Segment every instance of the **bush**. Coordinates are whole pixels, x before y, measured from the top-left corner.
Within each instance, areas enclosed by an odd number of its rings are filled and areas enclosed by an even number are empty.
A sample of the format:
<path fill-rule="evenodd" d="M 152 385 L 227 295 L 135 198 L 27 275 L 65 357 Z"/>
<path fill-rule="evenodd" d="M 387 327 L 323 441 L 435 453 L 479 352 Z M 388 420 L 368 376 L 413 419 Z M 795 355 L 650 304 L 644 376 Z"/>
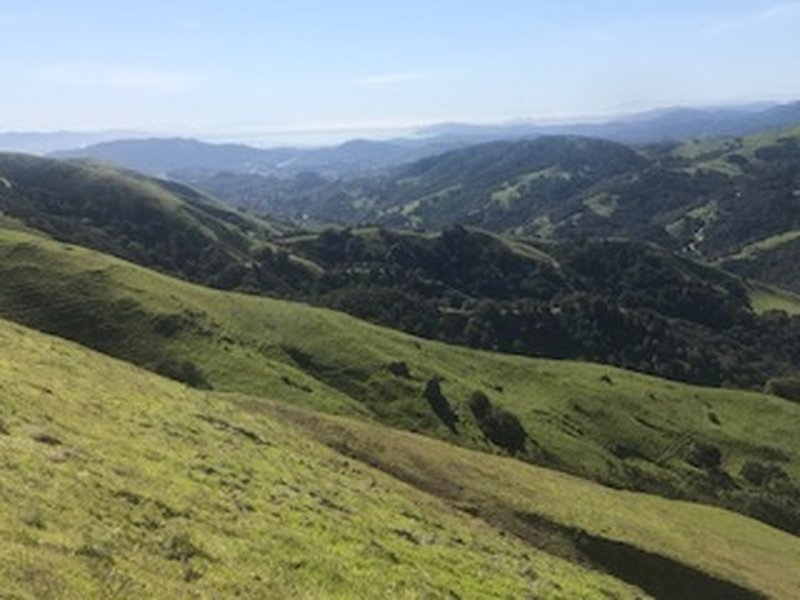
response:
<path fill-rule="evenodd" d="M 701 442 L 694 442 L 691 447 L 686 461 L 698 468 L 713 470 L 717 469 L 721 466 L 722 460 L 722 453 L 718 448 L 712 445 Z"/>
<path fill-rule="evenodd" d="M 780 378 L 774 378 L 767 381 L 764 390 L 767 393 L 795 402 L 800 402 L 800 377 L 784 377 Z"/>
<path fill-rule="evenodd" d="M 487 395 L 480 391 L 475 391 L 471 396 L 468 402 L 468 407 L 476 418 L 480 421 L 485 420 L 488 415 L 491 408 L 491 403 Z"/>
<path fill-rule="evenodd" d="M 502 408 L 493 406 L 487 395 L 480 391 L 475 391 L 468 401 L 468 407 L 473 414 L 482 433 L 494 444 L 506 450 L 512 454 L 516 454 L 524 450 L 525 443 L 528 437 L 527 433 L 516 415 Z"/>
<path fill-rule="evenodd" d="M 756 486 L 765 487 L 769 485 L 772 481 L 779 480 L 787 480 L 788 476 L 785 471 L 776 465 L 764 464 L 753 461 L 748 461 L 743 466 L 741 470 L 742 477 L 750 483 Z"/>
<path fill-rule="evenodd" d="M 442 392 L 439 379 L 435 378 L 428 381 L 423 395 L 428 402 L 431 408 L 440 419 L 451 431 L 455 431 L 455 426 L 459 419 L 457 415 L 453 410 L 448 400 Z"/>
<path fill-rule="evenodd" d="M 211 386 L 204 374 L 195 364 L 188 361 L 182 361 L 172 358 L 168 358 L 157 363 L 154 370 L 161 375 L 181 382 L 198 389 L 211 389 Z"/>
<path fill-rule="evenodd" d="M 188 534 L 183 533 L 172 536 L 164 544 L 164 554 L 167 559 L 185 562 L 193 558 L 209 558 L 208 554 L 197 546 Z"/>
<path fill-rule="evenodd" d="M 183 316 L 178 314 L 163 314 L 155 317 L 153 323 L 153 328 L 156 333 L 165 337 L 173 337 L 185 327 L 185 320 Z"/>
<path fill-rule="evenodd" d="M 387 365 L 387 369 L 394 375 L 400 377 L 407 378 L 411 378 L 410 370 L 406 362 L 402 361 L 392 362 Z"/>

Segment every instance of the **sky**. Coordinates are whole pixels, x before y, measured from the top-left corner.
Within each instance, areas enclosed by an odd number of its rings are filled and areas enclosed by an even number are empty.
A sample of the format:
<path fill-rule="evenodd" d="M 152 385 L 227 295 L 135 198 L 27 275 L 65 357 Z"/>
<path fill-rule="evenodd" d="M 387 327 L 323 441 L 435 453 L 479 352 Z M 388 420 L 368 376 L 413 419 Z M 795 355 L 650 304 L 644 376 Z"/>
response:
<path fill-rule="evenodd" d="M 281 0 L 170 1 L 0 0 L 0 130 L 26 131 L 123 129 L 213 136 L 290 138 L 303 135 L 395 131 L 438 122 L 497 122 L 513 120 L 563 120 L 627 113 L 655 107 L 800 99 L 800 1 L 782 0 Z"/>

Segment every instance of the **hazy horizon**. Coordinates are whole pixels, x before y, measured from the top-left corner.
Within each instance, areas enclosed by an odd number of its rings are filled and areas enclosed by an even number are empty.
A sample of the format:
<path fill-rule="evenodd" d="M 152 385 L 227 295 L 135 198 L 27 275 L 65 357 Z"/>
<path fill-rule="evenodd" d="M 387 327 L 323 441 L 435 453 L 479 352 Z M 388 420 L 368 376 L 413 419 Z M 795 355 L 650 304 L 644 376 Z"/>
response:
<path fill-rule="evenodd" d="M 227 140 L 317 144 L 360 137 L 380 138 L 409 133 L 421 126 L 444 122 L 497 123 L 518 120 L 550 121 L 607 118 L 662 107 L 729 104 L 800 99 L 800 79 L 791 62 L 800 52 L 800 1 L 751 0 L 656 3 L 625 1 L 593 3 L 577 0 L 558 4 L 509 0 L 500 11 L 497 6 L 469 6 L 448 0 L 430 6 L 416 0 L 384 7 L 352 0 L 334 4 L 306 0 L 292 5 L 239 0 L 226 3 L 173 1 L 167 7 L 148 0 L 124 7 L 83 0 L 67 4 L 34 0 L 18 7 L 0 3 L 0 74 L 5 82 L 1 131 L 87 131 L 122 130 Z"/>

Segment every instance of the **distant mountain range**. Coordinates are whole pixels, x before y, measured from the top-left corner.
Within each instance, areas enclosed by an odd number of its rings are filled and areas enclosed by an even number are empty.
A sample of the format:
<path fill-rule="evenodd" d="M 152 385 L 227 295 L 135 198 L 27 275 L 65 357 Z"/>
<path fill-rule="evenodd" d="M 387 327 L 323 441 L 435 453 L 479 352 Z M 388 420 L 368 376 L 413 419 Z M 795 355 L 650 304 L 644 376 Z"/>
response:
<path fill-rule="evenodd" d="M 502 139 L 543 135 L 577 135 L 601 138 L 631 144 L 642 144 L 684 140 L 697 137 L 712 137 L 744 135 L 783 128 L 800 124 L 800 102 L 785 104 L 748 105 L 739 107 L 685 108 L 659 109 L 600 123 L 587 122 L 552 125 L 542 125 L 534 123 L 515 123 L 499 125 L 443 124 L 423 129 L 420 134 L 431 136 L 479 139 Z"/>
<path fill-rule="evenodd" d="M 155 176 L 171 176 L 177 173 L 181 175 L 223 171 L 265 174 L 292 175 L 303 172 L 316 172 L 328 176 L 364 174 L 410 162 L 465 145 L 463 141 L 434 139 L 381 141 L 355 140 L 334 147 L 314 148 L 281 148 L 263 149 L 240 144 L 212 144 L 186 138 L 147 138 L 143 139 L 110 141 L 83 148 L 52 153 L 55 158 L 87 158 L 109 162 Z"/>
<path fill-rule="evenodd" d="M 0 132 L 0 151 L 13 152 L 21 152 L 33 154 L 42 154 L 79 147 L 83 147 L 117 139 L 142 137 L 142 133 L 126 130 L 111 130 L 96 132 L 66 131 L 48 132 Z"/>
<path fill-rule="evenodd" d="M 59 158 L 88 158 L 111 162 L 152 175 L 183 177 L 205 171 L 245 172 L 266 175 L 291 176 L 304 172 L 314 172 L 331 177 L 346 177 L 372 173 L 473 144 L 504 139 L 533 138 L 548 135 L 579 135 L 638 145 L 710 137 L 745 135 L 800 125 L 800 102 L 785 104 L 771 104 L 725 108 L 680 108 L 651 111 L 602 123 L 580 123 L 553 125 L 521 123 L 491 125 L 443 124 L 421 129 L 415 137 L 384 141 L 354 140 L 337 146 L 320 148 L 278 148 L 264 149 L 238 144 L 212 144 L 191 139 L 173 138 L 122 139 L 118 136 L 92 141 L 79 140 L 77 133 L 71 149 L 65 149 L 66 134 L 58 134 L 53 138 L 21 138 L 13 148 L 14 138 L 0 139 L 0 149 L 34 152 L 48 144 L 58 149 L 52 156 Z"/>

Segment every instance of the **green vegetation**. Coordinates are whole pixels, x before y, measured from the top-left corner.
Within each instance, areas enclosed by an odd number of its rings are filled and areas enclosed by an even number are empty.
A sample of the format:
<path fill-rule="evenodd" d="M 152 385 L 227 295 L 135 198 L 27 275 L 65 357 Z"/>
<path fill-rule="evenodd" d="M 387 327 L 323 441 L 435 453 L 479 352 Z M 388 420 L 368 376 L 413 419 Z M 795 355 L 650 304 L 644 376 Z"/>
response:
<path fill-rule="evenodd" d="M 754 310 L 760 313 L 763 313 L 774 310 L 780 310 L 792 315 L 800 315 L 800 296 L 784 290 L 756 282 L 753 282 L 749 289 L 749 295 L 751 304 Z"/>
<path fill-rule="evenodd" d="M 673 256 L 650 245 L 621 240 L 542 243 L 500 237 L 458 227 L 436 234 L 398 233 L 384 229 L 344 230 L 281 239 L 270 225 L 219 206 L 191 189 L 94 164 L 76 164 L 12 155 L 0 156 L 0 170 L 12 186 L 0 191 L 0 206 L 11 216 L 4 220 L 12 229 L 36 229 L 61 241 L 76 242 L 212 287 L 272 295 L 323 305 L 411 333 L 467 346 L 524 355 L 596 361 L 693 383 L 761 389 L 768 378 L 800 372 L 800 351 L 785 352 L 800 336 L 800 322 L 752 315 L 743 285 L 732 278 Z M 632 185 L 643 180 L 620 175 L 628 168 L 640 168 L 644 159 L 620 145 L 574 138 L 554 138 L 532 142 L 491 144 L 409 167 L 402 185 L 421 185 L 423 196 L 438 206 L 459 195 L 463 184 L 443 185 L 461 179 L 467 164 L 476 186 L 510 179 L 517 191 L 545 184 L 570 185 L 605 174 Z M 672 216 L 666 229 L 679 236 L 698 227 L 692 245 L 698 248 L 724 212 L 715 199 L 696 206 L 676 221 Z M 155 353 L 139 363 L 196 385 L 204 385 L 204 375 L 187 359 L 179 361 Z M 579 204 L 597 218 L 613 221 L 624 208 L 620 195 L 598 190 Z M 365 182 L 360 198 L 375 196 Z M 791 275 L 795 262 L 781 261 Z"/>
<path fill-rule="evenodd" d="M 287 302 L 206 289 L 89 251 L 17 232 L 3 233 L 0 249 L 2 284 L 0 315 L 69 338 L 142 366 L 218 390 L 272 398 L 325 411 L 353 414 L 491 452 L 513 449 L 522 460 L 546 465 L 620 487 L 698 500 L 730 507 L 792 531 L 800 531 L 797 483 L 800 478 L 800 443 L 793 433 L 800 424 L 800 406 L 759 394 L 687 386 L 598 365 L 561 361 L 546 361 L 469 350 L 417 339 L 336 313 Z M 524 447 L 510 446 L 488 434 L 495 426 L 476 417 L 468 402 L 477 390 L 519 422 L 526 435 Z M 786 469 L 788 480 L 767 489 L 749 484 L 739 472 L 746 461 L 759 461 Z M 718 469 L 699 468 L 689 462 L 694 443 L 710 444 L 722 453 Z M 424 390 L 434 378 L 453 418 L 445 421 Z"/>
<path fill-rule="evenodd" d="M 0 374 L 0 595 L 13 598 L 268 597 L 527 598 L 792 598 L 800 587 L 800 438 L 800 301 L 790 293 L 694 262 L 647 242 L 612 239 L 572 241 L 590 231 L 658 241 L 716 259 L 745 276 L 765 264 L 769 281 L 791 279 L 800 240 L 793 238 L 797 137 L 784 137 L 633 151 L 621 145 L 570 138 L 491 144 L 421 161 L 391 176 L 328 184 L 314 175 L 286 184 L 286 194 L 303 179 L 313 207 L 345 211 L 345 222 L 370 213 L 386 223 L 433 225 L 464 218 L 502 232 L 534 225 L 549 241 L 504 236 L 458 225 L 437 233 L 399 232 L 373 226 L 283 237 L 281 227 L 225 208 L 189 188 L 101 166 L 0 155 L 0 320 Z M 336 308 L 378 323 L 373 325 L 329 309 L 264 297 L 265 293 Z M 688 385 L 676 381 L 763 389 L 765 393 Z M 72 340 L 84 347 L 34 332 L 23 325 Z"/>
<path fill-rule="evenodd" d="M 635 149 L 611 142 L 570 137 L 544 137 L 533 140 L 488 143 L 447 152 L 386 173 L 354 180 L 281 181 L 248 179 L 249 185 L 242 190 L 235 175 L 196 180 L 194 184 L 238 206 L 252 207 L 251 198 L 259 199 L 257 211 L 303 221 L 355 225 L 367 222 L 388 226 L 439 229 L 457 224 L 476 226 L 499 233 L 510 233 L 570 241 L 595 237 L 619 237 L 655 242 L 672 250 L 682 250 L 709 261 L 721 259 L 738 273 L 798 291 L 798 246 L 773 245 L 800 228 L 796 199 L 800 184 L 800 129 L 735 138 L 707 139 Z M 756 263 L 732 259 L 745 247 L 762 248 Z M 356 204 L 361 197 L 371 198 L 369 204 Z"/>
<path fill-rule="evenodd" d="M 799 538 L 773 531 L 760 524 L 718 509 L 614 490 L 545 469 L 521 465 L 516 461 L 479 454 L 400 432 L 390 431 L 350 420 L 309 414 L 281 405 L 269 405 L 267 411 L 290 419 L 311 435 L 347 455 L 365 461 L 507 531 L 555 554 L 628 573 L 632 581 L 651 584 L 650 592 L 661 598 L 737 598 L 737 590 L 702 589 L 703 582 L 695 581 L 689 572 L 676 572 L 674 578 L 666 578 L 667 565 L 651 562 L 653 553 L 779 599 L 797 597 L 800 575 L 794 567 L 800 559 Z M 613 557 L 625 559 L 613 566 L 608 563 L 613 543 L 629 548 Z"/>
<path fill-rule="evenodd" d="M 766 238 L 753 243 L 745 247 L 736 254 L 725 259 L 732 261 L 747 258 L 760 253 L 774 249 L 780 246 L 800 239 L 800 231 L 790 231 L 784 233 Z"/>
<path fill-rule="evenodd" d="M 0 579 L 5 593 L 22 598 L 193 597 L 200 595 L 259 597 L 441 597 L 453 592 L 464 598 L 508 598 L 641 597 L 641 593 L 613 578 L 573 563 L 610 571 L 666 598 L 679 597 L 681 581 L 709 598 L 756 598 L 755 590 L 777 598 L 792 598 L 800 582 L 794 566 L 800 558 L 798 539 L 726 511 L 609 489 L 555 472 L 346 419 L 334 419 L 254 398 L 196 392 L 62 341 L 0 321 L 0 394 L 3 491 L 0 514 Z M 610 562 L 607 548 L 617 549 Z"/>
<path fill-rule="evenodd" d="M 2 420 L 0 472 L 0 586 L 5 597 L 38 599 L 243 597 L 248 598 L 412 598 L 431 597 L 492 598 L 637 597 L 636 590 L 606 575 L 573 565 L 492 529 L 489 525 L 356 461 L 342 458 L 274 417 L 238 409 L 223 396 L 199 393 L 73 345 L 0 321 L 0 416 Z"/>
<path fill-rule="evenodd" d="M 754 281 L 766 281 L 795 294 L 800 292 L 800 287 L 797 282 L 800 275 L 800 239 L 796 230 L 767 238 L 731 257 L 719 260 L 717 264 L 722 267 Z"/>
<path fill-rule="evenodd" d="M 618 204 L 618 200 L 615 196 L 604 193 L 601 193 L 583 200 L 585 205 L 597 214 L 604 217 L 611 217 L 617 209 Z"/>
<path fill-rule="evenodd" d="M 225 289 L 245 287 L 263 292 L 286 293 L 292 291 L 295 281 L 314 278 L 315 266 L 277 250 L 273 242 L 282 229 L 272 223 L 239 213 L 192 189 L 175 183 L 156 180 L 101 164 L 76 162 L 64 162 L 21 155 L 0 154 L 0 174 L 12 185 L 0 187 L 0 213 L 61 241 L 83 245 L 194 281 Z"/>
<path fill-rule="evenodd" d="M 622 240 L 602 240 L 575 243 L 543 242 L 501 237 L 470 228 L 454 227 L 437 234 L 417 234 L 371 228 L 335 231 L 284 240 L 283 245 L 294 254 L 306 256 L 323 268 L 323 274 L 302 298 L 417 335 L 462 345 L 524 355 L 597 361 L 688 382 L 760 389 L 768 378 L 800 372 L 800 354 L 785 349 L 800 337 L 800 320 L 755 315 L 751 309 L 746 287 L 738 278 L 669 253 L 653 245 Z"/>

